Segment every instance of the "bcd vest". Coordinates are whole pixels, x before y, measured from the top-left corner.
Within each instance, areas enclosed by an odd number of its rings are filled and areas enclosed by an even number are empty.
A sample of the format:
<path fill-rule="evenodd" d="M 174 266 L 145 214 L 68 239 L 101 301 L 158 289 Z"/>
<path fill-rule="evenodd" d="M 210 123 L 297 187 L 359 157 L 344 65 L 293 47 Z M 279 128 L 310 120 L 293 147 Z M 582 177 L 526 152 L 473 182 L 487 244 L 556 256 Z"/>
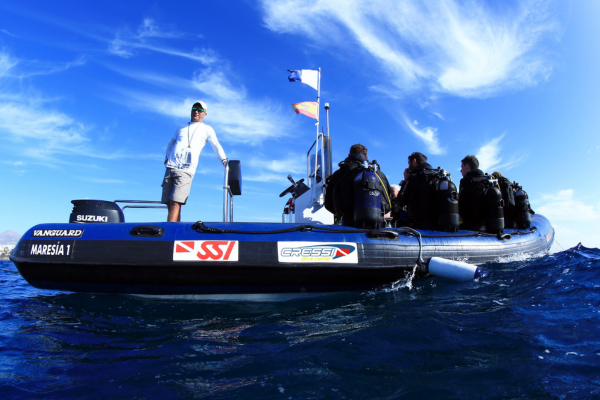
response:
<path fill-rule="evenodd" d="M 334 187 L 332 193 L 333 202 L 336 215 L 342 216 L 345 221 L 343 225 L 354 225 L 353 221 L 356 207 L 355 202 L 357 188 L 355 186 L 355 179 L 358 175 L 363 176 L 360 172 L 369 171 L 372 173 L 365 176 L 365 180 L 367 187 L 367 191 L 371 191 L 370 196 L 375 197 L 374 190 L 378 192 L 380 204 L 379 208 L 380 212 L 387 212 L 390 208 L 389 195 L 381 181 L 377 171 L 375 171 L 375 167 L 370 165 L 368 169 L 359 161 L 351 161 L 340 163 L 341 174 Z M 358 208 L 364 208 L 368 202 L 364 198 L 359 203 Z M 376 222 L 378 225 L 382 222 Z M 373 208 L 371 203 L 370 208 Z"/>
<path fill-rule="evenodd" d="M 369 169 L 360 168 L 360 170 L 356 175 L 353 182 L 354 212 L 354 223 L 356 227 L 369 228 L 381 228 L 385 226 L 382 209 L 382 198 L 385 190 L 376 172 Z"/>

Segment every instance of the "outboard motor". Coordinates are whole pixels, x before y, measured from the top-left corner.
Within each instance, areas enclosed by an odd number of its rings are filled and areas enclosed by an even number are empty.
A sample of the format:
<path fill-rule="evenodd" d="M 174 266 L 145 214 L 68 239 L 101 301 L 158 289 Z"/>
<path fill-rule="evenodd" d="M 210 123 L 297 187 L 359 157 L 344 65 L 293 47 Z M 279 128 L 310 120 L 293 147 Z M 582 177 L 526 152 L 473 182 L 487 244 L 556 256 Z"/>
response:
<path fill-rule="evenodd" d="M 74 205 L 72 213 L 70 214 L 69 223 L 101 223 L 124 222 L 124 215 L 120 207 L 114 202 L 99 200 L 73 200 L 70 202 Z"/>
<path fill-rule="evenodd" d="M 440 229 L 446 232 L 458 232 L 460 223 L 459 211 L 458 194 L 455 184 L 451 180 L 450 175 L 445 171 L 438 167 L 439 175 L 439 181 L 435 189 L 436 191 L 436 200 L 439 213 L 438 216 L 438 225 Z"/>
<path fill-rule="evenodd" d="M 385 225 L 382 215 L 381 204 L 381 185 L 378 177 L 374 171 L 375 166 L 369 165 L 365 162 L 367 168 L 359 173 L 355 176 L 353 185 L 354 191 L 354 222 L 356 227 L 369 228 L 383 228 Z"/>
<path fill-rule="evenodd" d="M 490 178 L 487 181 L 483 182 L 484 186 L 484 192 L 482 198 L 482 205 L 483 215 L 485 219 L 486 232 L 495 234 L 504 232 L 504 203 L 501 192 L 497 185 L 497 180 Z"/>
<path fill-rule="evenodd" d="M 515 216 L 516 224 L 518 229 L 526 229 L 530 228 L 531 224 L 530 204 L 527 193 L 523 190 L 521 186 L 515 181 L 513 183 L 515 203 L 516 214 Z"/>

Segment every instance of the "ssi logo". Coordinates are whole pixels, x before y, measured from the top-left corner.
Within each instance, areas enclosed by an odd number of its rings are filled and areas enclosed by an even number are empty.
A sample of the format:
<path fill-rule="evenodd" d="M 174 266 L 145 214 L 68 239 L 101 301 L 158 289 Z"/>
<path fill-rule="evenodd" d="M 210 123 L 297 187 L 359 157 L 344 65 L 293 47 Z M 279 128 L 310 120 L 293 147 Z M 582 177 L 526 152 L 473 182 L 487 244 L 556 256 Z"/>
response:
<path fill-rule="evenodd" d="M 308 262 L 356 263 L 358 262 L 357 251 L 357 247 L 355 243 L 334 243 L 308 242 L 278 242 L 278 258 L 279 262 L 291 262 L 289 263 Z"/>
<path fill-rule="evenodd" d="M 238 261 L 238 255 L 239 241 L 234 241 L 213 240 L 209 241 L 174 241 L 173 258 L 174 261 Z"/>

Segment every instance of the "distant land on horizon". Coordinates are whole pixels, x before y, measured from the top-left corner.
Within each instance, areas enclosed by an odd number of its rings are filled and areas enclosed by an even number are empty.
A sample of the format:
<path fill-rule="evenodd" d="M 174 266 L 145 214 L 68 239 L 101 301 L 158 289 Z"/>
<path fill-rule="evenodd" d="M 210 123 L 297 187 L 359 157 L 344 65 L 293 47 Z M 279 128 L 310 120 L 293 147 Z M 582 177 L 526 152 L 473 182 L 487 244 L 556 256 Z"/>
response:
<path fill-rule="evenodd" d="M 23 235 L 10 230 L 7 230 L 1 233 L 0 234 L 0 245 L 16 245 L 22 236 Z"/>

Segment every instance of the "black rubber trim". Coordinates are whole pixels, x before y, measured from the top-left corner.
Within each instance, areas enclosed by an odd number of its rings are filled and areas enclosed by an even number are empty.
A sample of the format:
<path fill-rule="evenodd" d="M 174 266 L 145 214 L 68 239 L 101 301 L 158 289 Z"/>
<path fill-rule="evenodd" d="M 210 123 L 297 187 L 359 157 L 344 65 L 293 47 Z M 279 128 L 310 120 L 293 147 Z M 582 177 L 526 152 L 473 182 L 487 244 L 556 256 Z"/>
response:
<path fill-rule="evenodd" d="M 300 231 L 319 231 L 337 233 L 369 233 L 373 231 L 378 231 L 381 229 L 357 229 L 349 227 L 345 229 L 335 228 L 330 228 L 325 226 L 315 225 L 300 225 L 280 230 L 260 231 L 252 231 L 236 230 L 215 228 L 207 226 L 202 221 L 198 221 L 191 226 L 193 230 L 204 233 L 215 233 L 220 234 L 224 233 L 241 234 L 251 234 L 255 235 L 262 234 L 278 234 L 295 232 Z M 498 234 L 474 231 L 468 231 L 465 233 L 452 233 L 436 235 L 437 234 L 420 234 L 424 238 L 442 238 L 465 237 L 495 237 L 502 241 Z M 385 231 L 393 231 L 406 236 L 416 236 L 412 230 L 401 228 L 386 228 Z M 523 235 L 532 233 L 538 230 L 536 227 L 532 227 L 526 231 L 517 231 L 511 232 L 511 235 Z"/>
<path fill-rule="evenodd" d="M 141 225 L 135 227 L 130 231 L 130 235 L 136 237 L 162 237 L 165 231 L 163 228 L 155 226 L 149 225 Z"/>

